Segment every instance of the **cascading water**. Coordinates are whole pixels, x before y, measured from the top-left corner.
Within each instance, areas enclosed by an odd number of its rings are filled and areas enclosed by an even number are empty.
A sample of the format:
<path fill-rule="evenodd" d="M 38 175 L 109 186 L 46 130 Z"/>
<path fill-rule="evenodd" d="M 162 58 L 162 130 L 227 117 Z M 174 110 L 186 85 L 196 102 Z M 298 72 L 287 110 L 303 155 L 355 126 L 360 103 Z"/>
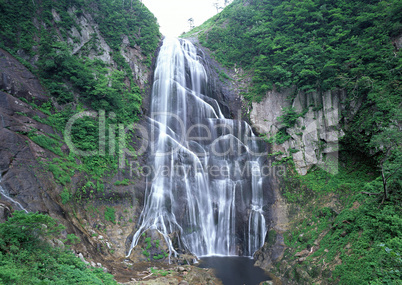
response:
<path fill-rule="evenodd" d="M 197 55 L 195 47 L 187 40 L 165 39 L 158 57 L 152 93 L 151 114 L 151 135 L 155 136 L 154 142 L 151 148 L 150 164 L 152 168 L 151 185 L 147 190 L 144 208 L 140 218 L 141 225 L 134 235 L 128 256 L 137 244 L 142 233 L 149 229 L 155 229 L 164 236 L 171 252 L 175 253 L 170 237 L 174 233 L 180 236 L 181 247 L 190 251 L 197 256 L 218 255 L 241 255 L 252 256 L 255 251 L 263 245 L 267 229 L 262 209 L 262 175 L 260 170 L 261 164 L 256 140 L 250 126 L 246 122 L 226 119 L 223 115 L 216 100 L 207 96 L 207 74 Z"/>
<path fill-rule="evenodd" d="M 0 196 L 2 196 L 11 202 L 15 205 L 19 207 L 19 208 L 27 213 L 29 212 L 17 201 L 16 201 L 10 197 L 9 193 L 0 185 Z M 0 173 L 0 184 L 2 180 L 2 175 Z"/>

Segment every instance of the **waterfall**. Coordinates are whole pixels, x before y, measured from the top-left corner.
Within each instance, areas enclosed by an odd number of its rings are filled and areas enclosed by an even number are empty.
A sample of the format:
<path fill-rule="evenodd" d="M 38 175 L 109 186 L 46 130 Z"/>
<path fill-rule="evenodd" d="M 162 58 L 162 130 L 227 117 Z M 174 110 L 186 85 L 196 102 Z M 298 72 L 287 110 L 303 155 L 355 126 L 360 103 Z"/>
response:
<path fill-rule="evenodd" d="M 196 49 L 189 41 L 165 38 L 157 60 L 152 92 L 151 113 L 151 133 L 154 137 L 148 164 L 152 169 L 152 173 L 148 178 L 151 182 L 145 194 L 145 204 L 140 217 L 140 226 L 134 235 L 128 256 L 137 244 L 142 234 L 149 229 L 157 230 L 164 236 L 171 253 L 176 253 L 171 240 L 172 233 L 179 236 L 182 249 L 188 250 L 197 256 L 220 255 L 240 255 L 252 256 L 255 251 L 263 245 L 267 229 L 262 207 L 263 195 L 261 165 L 256 139 L 250 127 L 246 122 L 226 119 L 223 115 L 217 101 L 208 96 L 207 74 L 197 55 Z"/>
<path fill-rule="evenodd" d="M 18 206 L 19 208 L 27 213 L 29 212 L 17 201 L 16 201 L 10 197 L 9 193 L 7 193 L 7 191 L 0 185 L 0 196 L 4 196 L 7 200 L 11 201 L 13 204 Z M 0 182 L 1 184 L 2 179 L 2 175 L 0 173 Z"/>

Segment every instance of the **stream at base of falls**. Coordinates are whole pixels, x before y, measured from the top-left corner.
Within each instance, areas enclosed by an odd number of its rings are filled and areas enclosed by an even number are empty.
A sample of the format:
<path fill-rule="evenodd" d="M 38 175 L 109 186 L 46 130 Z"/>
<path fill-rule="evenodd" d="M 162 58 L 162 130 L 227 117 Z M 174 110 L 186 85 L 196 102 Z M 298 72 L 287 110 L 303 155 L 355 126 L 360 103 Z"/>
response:
<path fill-rule="evenodd" d="M 224 285 L 257 285 L 264 281 L 271 280 L 271 279 L 261 268 L 254 266 L 254 260 L 248 257 L 228 256 L 213 256 L 209 257 L 201 257 L 199 267 L 204 268 L 211 268 L 215 270 L 216 277 L 220 279 Z"/>

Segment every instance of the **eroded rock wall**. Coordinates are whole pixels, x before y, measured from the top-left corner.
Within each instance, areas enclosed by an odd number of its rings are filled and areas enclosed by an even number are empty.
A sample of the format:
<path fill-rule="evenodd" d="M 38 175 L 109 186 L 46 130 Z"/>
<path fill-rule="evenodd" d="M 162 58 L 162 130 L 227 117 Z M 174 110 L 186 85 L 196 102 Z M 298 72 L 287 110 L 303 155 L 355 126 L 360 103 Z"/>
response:
<path fill-rule="evenodd" d="M 53 160 L 59 156 L 31 140 L 29 134 L 32 130 L 38 135 L 54 136 L 62 142 L 61 151 L 67 155 L 70 150 L 64 142 L 63 135 L 51 126 L 40 122 L 48 117 L 36 107 L 50 100 L 59 112 L 68 107 L 76 108 L 73 102 L 67 106 L 59 105 L 54 99 L 50 98 L 38 78 L 9 53 L 0 48 L 0 179 L 4 192 L 0 196 L 0 200 L 15 210 L 25 209 L 30 212 L 47 213 L 62 222 L 66 227 L 63 238 L 72 233 L 76 234 L 82 241 L 73 247 L 75 251 L 87 259 L 108 266 L 113 273 L 114 261 L 124 258 L 142 209 L 146 186 L 146 179 L 135 171 L 146 164 L 146 152 L 137 156 L 126 155 L 127 164 L 109 177 L 103 177 L 104 193 L 87 193 L 80 202 L 62 203 L 61 194 L 65 188 L 81 190 L 85 188 L 85 181 L 91 180 L 86 173 L 75 172 L 68 185 L 61 185 L 49 169 Z M 72 53 L 76 56 L 102 60 L 110 72 L 118 68 L 111 55 L 111 50 L 99 30 L 98 26 L 90 12 L 76 13 L 73 6 L 68 12 L 76 23 L 64 38 L 66 43 L 72 46 Z M 146 59 L 138 46 L 130 47 L 127 36 L 123 36 L 120 52 L 130 67 L 134 81 L 143 92 L 143 114 L 147 113 L 153 70 L 144 63 Z M 133 131 L 129 143 L 135 151 L 142 145 L 149 145 L 139 131 Z M 29 55 L 22 51 L 16 52 L 20 57 L 35 66 L 39 56 Z M 60 16 L 53 10 L 53 24 L 57 31 Z M 145 116 L 136 123 L 145 129 L 149 126 Z M 107 219 L 105 214 L 108 209 L 113 209 L 114 221 Z M 121 184 L 117 183 L 128 179 L 129 183 Z M 83 163 L 77 158 L 77 165 Z M 64 39 L 59 34 L 59 41 Z M 74 200 L 75 195 L 69 199 Z M 34 51 L 39 48 L 34 46 Z M 34 23 L 40 22 L 34 19 Z"/>
<path fill-rule="evenodd" d="M 38 119 L 45 119 L 47 115 L 34 108 L 29 102 L 43 103 L 49 99 L 37 78 L 8 53 L 0 49 L 0 90 L 0 120 L 0 164 L 1 184 L 5 192 L 1 196 L 1 200 L 8 203 L 15 210 L 27 209 L 27 211 L 47 213 L 59 219 L 68 229 L 63 234 L 74 233 L 80 237 L 82 242 L 75 246 L 76 250 L 83 253 L 85 257 L 102 262 L 102 258 L 109 258 L 124 257 L 126 253 L 126 245 L 141 211 L 146 186 L 145 178 L 132 173 L 129 165 L 111 177 L 105 177 L 105 191 L 103 195 L 92 196 L 89 203 L 73 205 L 62 203 L 60 195 L 65 187 L 58 183 L 48 167 L 48 162 L 58 157 L 53 153 L 37 144 L 29 138 L 28 134 L 35 129 L 37 135 L 43 134 L 63 137 L 49 125 L 41 123 Z M 111 207 L 115 209 L 115 217 L 117 222 L 114 224 L 105 220 L 103 213 L 106 207 Z M 81 183 L 86 179 L 86 174 L 77 172 L 72 178 L 71 184 L 79 188 Z M 145 155 L 137 158 L 127 157 L 133 164 L 134 168 L 146 164 Z M 141 145 L 143 141 L 139 134 L 134 133 L 133 142 Z M 130 185 L 113 185 L 117 181 L 121 181 L 125 179 L 130 179 Z M 70 152 L 64 144 L 61 148 L 64 153 Z M 147 125 L 145 118 L 139 124 Z M 19 203 L 22 207 L 8 199 L 10 198 Z"/>
<path fill-rule="evenodd" d="M 260 103 L 253 102 L 250 114 L 250 119 L 253 125 L 257 130 L 261 134 L 267 135 L 267 138 L 275 137 L 281 128 L 286 128 L 286 134 L 290 136 L 288 140 L 279 143 L 273 139 L 273 153 L 278 153 L 277 159 L 289 156 L 292 156 L 297 172 L 304 176 L 312 166 L 316 165 L 334 173 L 338 171 L 336 164 L 339 140 L 344 134 L 343 128 L 342 113 L 345 109 L 343 102 L 346 100 L 346 93 L 342 90 L 327 91 L 322 93 L 316 92 L 308 93 L 298 92 L 296 96 L 293 95 L 295 91 L 290 89 L 281 92 L 273 91 L 269 91 Z M 294 111 L 300 115 L 293 126 L 285 127 L 281 118 L 289 108 L 293 108 Z"/>

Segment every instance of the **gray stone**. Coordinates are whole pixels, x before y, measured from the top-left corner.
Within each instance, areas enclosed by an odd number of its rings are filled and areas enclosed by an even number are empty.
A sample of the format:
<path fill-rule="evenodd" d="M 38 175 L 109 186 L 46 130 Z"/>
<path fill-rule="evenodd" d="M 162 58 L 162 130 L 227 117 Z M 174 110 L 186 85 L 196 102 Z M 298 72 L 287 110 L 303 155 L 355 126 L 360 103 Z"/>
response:
<path fill-rule="evenodd" d="M 78 256 L 81 260 L 81 262 L 82 260 L 85 264 L 90 265 L 90 263 L 84 259 L 83 254 L 81 253 L 79 253 Z"/>
<path fill-rule="evenodd" d="M 182 272 L 187 270 L 183 267 L 178 267 L 177 270 L 178 272 Z"/>
<path fill-rule="evenodd" d="M 63 242 L 59 239 L 53 239 L 54 244 L 63 249 L 65 248 L 65 246 Z"/>
<path fill-rule="evenodd" d="M 346 97 L 346 93 L 341 90 L 328 91 L 321 94 L 314 92 L 306 94 L 299 92 L 294 100 L 290 103 L 287 99 L 294 89 L 287 89 L 280 93 L 275 91 L 269 91 L 260 103 L 253 102 L 250 114 L 250 119 L 255 129 L 261 134 L 266 134 L 268 138 L 276 135 L 280 129 L 285 126 L 277 119 L 283 115 L 283 109 L 293 107 L 297 113 L 301 113 L 308 108 L 308 112 L 303 117 L 299 117 L 294 126 L 287 128 L 287 134 L 291 136 L 289 140 L 281 144 L 273 144 L 272 152 L 276 152 L 280 151 L 285 153 L 277 158 L 280 159 L 286 156 L 292 156 L 297 170 L 299 174 L 305 175 L 312 166 L 316 165 L 325 170 L 335 174 L 337 171 L 337 163 L 338 141 L 344 135 L 340 121 L 341 118 L 340 113 L 343 108 L 342 102 Z M 299 150 L 293 154 L 290 149 Z"/>
<path fill-rule="evenodd" d="M 8 203 L 0 201 L 0 223 L 3 223 L 7 221 L 8 217 L 12 216 L 11 215 L 11 207 Z"/>
<path fill-rule="evenodd" d="M 295 254 L 296 257 L 299 257 L 304 256 L 309 254 L 309 252 L 306 248 L 305 250 L 303 250 Z"/>
<path fill-rule="evenodd" d="M 298 262 L 301 263 L 307 259 L 304 257 L 302 257 L 298 259 Z"/>
<path fill-rule="evenodd" d="M 401 35 L 397 37 L 394 41 L 395 46 L 397 49 L 401 49 L 402 47 L 402 35 Z"/>

